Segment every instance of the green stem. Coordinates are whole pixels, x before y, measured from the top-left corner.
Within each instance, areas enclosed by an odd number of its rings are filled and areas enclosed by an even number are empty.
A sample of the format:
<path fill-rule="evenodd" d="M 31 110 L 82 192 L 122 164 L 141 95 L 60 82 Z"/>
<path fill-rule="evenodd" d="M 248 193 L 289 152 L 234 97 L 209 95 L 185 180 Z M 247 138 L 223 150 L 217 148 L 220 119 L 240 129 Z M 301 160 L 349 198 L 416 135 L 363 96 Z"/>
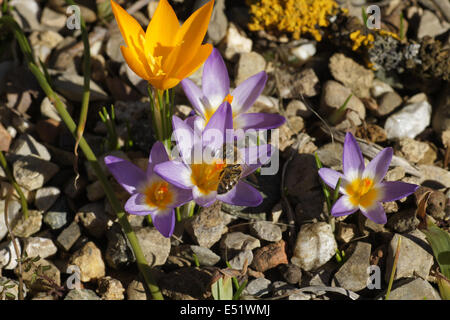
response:
<path fill-rule="evenodd" d="M 385 300 L 388 300 L 391 290 L 395 274 L 396 270 L 397 264 L 399 257 L 401 242 L 401 237 L 400 235 L 397 244 L 397 246 L 394 260 L 390 278 L 387 291 L 385 298 Z"/>
<path fill-rule="evenodd" d="M 163 297 L 151 273 L 151 269 L 146 260 L 137 238 L 129 222 L 123 209 L 115 195 L 113 190 L 108 181 L 95 155 L 85 139 L 81 137 L 79 145 L 100 181 L 113 210 L 116 214 L 121 225 L 127 237 L 135 255 L 138 266 L 147 284 L 154 299 L 163 301 Z M 76 125 L 67 110 L 65 106 L 51 88 L 45 77 L 33 60 L 29 44 L 24 34 L 12 17 L 5 16 L 0 19 L 0 24 L 5 23 L 12 28 L 20 46 L 26 58 L 28 67 L 49 99 L 53 104 L 57 110 L 60 116 L 75 139 L 77 136 Z"/>
<path fill-rule="evenodd" d="M 25 220 L 26 219 L 28 219 L 28 206 L 26 198 L 22 190 L 15 180 L 13 175 L 9 167 L 5 157 L 2 151 L 0 151 L 0 163 L 3 168 L 8 179 L 16 191 L 19 196 Z"/>

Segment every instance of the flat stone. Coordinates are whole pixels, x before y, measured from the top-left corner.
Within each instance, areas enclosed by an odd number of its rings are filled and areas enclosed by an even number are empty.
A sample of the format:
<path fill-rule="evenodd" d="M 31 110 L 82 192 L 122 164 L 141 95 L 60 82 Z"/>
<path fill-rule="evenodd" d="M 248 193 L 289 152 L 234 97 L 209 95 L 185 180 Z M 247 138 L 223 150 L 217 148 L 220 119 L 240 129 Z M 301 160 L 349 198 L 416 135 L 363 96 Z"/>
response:
<path fill-rule="evenodd" d="M 220 260 L 221 258 L 211 250 L 207 248 L 201 247 L 202 246 L 191 245 L 190 248 L 195 255 L 196 255 L 200 265 L 207 266 L 213 266 L 217 264 Z"/>
<path fill-rule="evenodd" d="M 253 280 L 249 282 L 243 292 L 243 295 L 249 295 L 259 297 L 269 293 L 270 289 L 271 281 L 267 279 L 263 278 L 259 278 Z"/>
<path fill-rule="evenodd" d="M 17 261 L 18 257 L 15 250 L 14 244 L 11 239 L 11 241 L 5 242 L 1 244 L 0 245 L 0 270 L 3 269 L 8 270 L 12 270 L 17 267 L 18 263 Z M 20 241 L 17 239 L 15 240 L 19 253 L 20 256 L 21 254 L 21 248 Z"/>
<path fill-rule="evenodd" d="M 434 261 L 433 255 L 426 251 L 431 250 L 422 233 L 417 230 L 415 230 L 405 235 L 395 234 L 390 243 L 389 247 L 388 256 L 386 262 L 386 268 L 385 279 L 387 283 L 390 277 L 395 254 L 399 237 L 402 237 L 396 272 L 394 279 L 395 280 L 402 278 L 413 277 L 417 274 L 419 276 L 423 278 L 427 278 Z"/>
<path fill-rule="evenodd" d="M 386 93 L 390 92 L 394 92 L 393 88 L 388 84 L 383 82 L 382 81 L 378 79 L 374 79 L 370 90 L 372 97 L 377 98 L 378 98 L 385 94 Z"/>
<path fill-rule="evenodd" d="M 43 160 L 50 161 L 51 157 L 50 153 L 45 146 L 35 140 L 34 137 L 28 134 L 23 134 L 16 138 L 11 148 L 10 152 L 16 155 L 28 156 L 33 155 Z"/>
<path fill-rule="evenodd" d="M 101 297 L 104 300 L 124 300 L 124 292 L 125 290 L 119 280 L 111 278 L 110 276 L 107 276 L 100 279 L 99 278 L 97 292 Z"/>
<path fill-rule="evenodd" d="M 134 255 L 123 232 L 119 224 L 114 224 L 106 233 L 107 241 L 108 239 L 105 255 L 105 260 L 109 267 L 117 270 L 128 266 L 135 261 Z"/>
<path fill-rule="evenodd" d="M 95 292 L 89 289 L 73 289 L 68 292 L 68 293 L 64 299 L 65 300 L 101 300 L 101 298 L 97 296 Z"/>
<path fill-rule="evenodd" d="M 357 242 L 353 252 L 348 259 L 337 272 L 334 277 L 335 282 L 338 287 L 342 287 L 348 290 L 353 291 L 359 291 L 367 287 L 367 282 L 368 276 L 367 270 L 369 267 L 370 262 L 371 246 L 370 244 L 362 242 Z"/>
<path fill-rule="evenodd" d="M 70 249 L 78 239 L 80 237 L 81 233 L 78 223 L 74 222 L 72 222 L 69 226 L 62 231 L 57 238 L 57 242 L 65 251 L 69 251 Z"/>
<path fill-rule="evenodd" d="M 255 52 L 251 52 L 247 53 L 240 53 L 239 58 L 236 68 L 236 76 L 235 83 L 236 87 L 244 81 L 254 75 L 260 72 L 265 70 L 266 66 L 266 62 L 263 56 Z"/>
<path fill-rule="evenodd" d="M 141 281 L 133 280 L 128 286 L 126 292 L 128 301 L 129 300 L 148 300 L 149 296 L 148 298 L 144 285 Z"/>
<path fill-rule="evenodd" d="M 424 280 L 420 278 L 418 278 L 412 281 L 393 289 L 389 296 L 389 300 L 442 300 L 439 294 L 428 281 Z"/>
<path fill-rule="evenodd" d="M 378 107 L 375 113 L 379 116 L 384 116 L 389 114 L 402 104 L 403 101 L 401 97 L 395 92 L 387 92 L 380 97 L 378 101 Z"/>
<path fill-rule="evenodd" d="M 44 223 L 49 226 L 52 230 L 56 230 L 61 228 L 66 225 L 67 221 L 67 217 L 69 212 L 69 209 L 65 199 L 63 198 L 59 198 L 56 202 L 48 211 L 45 215 L 44 218 Z"/>
<path fill-rule="evenodd" d="M 384 128 L 387 134 L 388 139 L 405 138 L 409 138 L 413 139 L 427 127 L 430 125 L 432 108 L 428 101 L 420 102 L 409 104 L 404 107 L 399 111 L 389 116 L 385 123 Z"/>
<path fill-rule="evenodd" d="M 93 242 L 88 242 L 84 247 L 73 254 L 70 259 L 70 264 L 78 266 L 80 270 L 81 276 L 80 280 L 83 282 L 88 282 L 94 279 L 98 279 L 105 276 L 105 265 L 102 258 L 101 252 Z"/>
<path fill-rule="evenodd" d="M 101 238 L 104 234 L 107 228 L 109 218 L 105 211 L 103 202 L 97 202 L 88 204 L 79 209 L 76 215 L 75 219 L 77 222 L 80 221 L 82 225 L 86 228 L 89 234 L 97 238 Z"/>
<path fill-rule="evenodd" d="M 23 216 L 15 222 L 12 228 L 12 232 L 18 237 L 25 238 L 29 237 L 39 231 L 41 228 L 43 216 L 41 211 L 33 210 L 29 210 L 27 219 Z"/>
<path fill-rule="evenodd" d="M 39 256 L 41 258 L 45 258 L 49 257 L 53 255 L 57 252 L 57 248 L 51 239 L 39 237 L 31 237 L 24 240 L 24 251 L 27 253 L 28 257 L 35 257 Z"/>
<path fill-rule="evenodd" d="M 409 138 L 404 138 L 399 141 L 400 148 L 398 152 L 398 155 L 415 164 L 423 164 L 432 165 L 437 158 L 437 154 L 435 150 L 428 143 L 419 141 Z"/>
<path fill-rule="evenodd" d="M 12 226 L 16 220 L 20 219 L 20 218 L 22 214 L 21 211 L 21 204 L 17 201 L 10 201 L 8 204 L 8 221 L 10 226 Z M 5 206 L 5 202 L 4 200 L 0 200 L 0 241 L 5 237 L 8 232 L 7 225 L 6 227 L 5 220 L 4 210 Z"/>
<path fill-rule="evenodd" d="M 300 284 L 302 279 L 302 273 L 301 268 L 296 265 L 292 264 L 282 264 L 284 265 L 280 265 L 279 269 L 284 279 L 290 284 Z"/>
<path fill-rule="evenodd" d="M 328 114 L 337 110 L 344 104 L 347 99 L 352 93 L 352 91 L 338 82 L 337 81 L 329 80 L 324 85 L 322 90 L 321 105 L 321 112 Z M 353 94 L 346 106 L 346 109 L 349 109 L 355 111 L 361 120 L 365 119 L 366 111 L 363 103 L 358 97 Z"/>
<path fill-rule="evenodd" d="M 55 11 L 47 7 L 44 7 L 41 17 L 41 23 L 43 26 L 58 30 L 66 26 L 67 19 L 66 15 L 63 14 Z"/>
<path fill-rule="evenodd" d="M 243 269 L 246 264 L 247 266 L 251 264 L 253 260 L 253 255 L 252 251 L 247 249 L 240 252 L 230 260 L 229 259 L 229 263 L 232 269 L 241 270 Z"/>
<path fill-rule="evenodd" d="M 336 253 L 337 245 L 330 225 L 324 222 L 319 222 L 312 224 L 306 224 L 302 226 L 298 235 L 294 250 L 294 254 L 291 259 L 291 263 L 295 264 L 307 271 L 313 270 L 319 268 L 331 259 Z"/>
<path fill-rule="evenodd" d="M 18 184 L 24 187 L 30 191 L 38 189 L 43 187 L 45 183 L 51 179 L 59 170 L 58 166 L 50 162 L 41 159 L 34 156 L 23 156 L 16 160 L 13 164 L 13 174 L 15 179 Z"/>
<path fill-rule="evenodd" d="M 439 18 L 432 12 L 428 10 L 425 10 L 422 16 L 418 27 L 417 34 L 418 39 L 422 38 L 426 36 L 434 37 L 446 31 L 445 30 L 445 29 L 441 23 Z"/>
<path fill-rule="evenodd" d="M 44 259 L 40 259 L 36 262 L 34 262 L 29 270 L 22 273 L 23 280 L 32 290 L 41 291 L 47 291 L 51 289 L 54 285 L 61 286 L 61 277 L 59 269 L 51 262 Z M 42 270 L 42 271 L 43 277 L 37 276 L 35 281 L 33 280 L 34 276 L 32 276 L 38 272 L 38 268 Z"/>
<path fill-rule="evenodd" d="M 224 42 L 225 43 L 224 56 L 226 59 L 231 60 L 236 54 L 243 53 L 247 53 L 251 52 L 253 43 L 252 40 L 247 38 L 244 33 L 239 31 L 237 27 L 233 23 L 229 23 L 227 33 Z"/>
<path fill-rule="evenodd" d="M 419 182 L 420 184 L 424 182 L 425 181 L 433 181 L 437 182 L 442 186 L 438 186 L 441 187 L 450 188 L 450 173 L 449 171 L 436 166 L 430 165 L 418 165 L 420 171 L 422 175 L 422 177 Z"/>
<path fill-rule="evenodd" d="M 407 209 L 394 214 L 388 218 L 387 227 L 392 230 L 396 232 L 402 233 L 411 231 L 417 228 L 420 222 L 416 216 L 415 209 Z"/>
<path fill-rule="evenodd" d="M 311 97 L 316 96 L 319 92 L 319 80 L 313 69 L 309 68 L 297 73 L 292 74 L 285 70 L 277 71 L 277 75 L 279 86 L 280 94 L 282 98 L 289 99 L 293 98 L 298 100 L 302 95 L 304 96 Z"/>
<path fill-rule="evenodd" d="M 170 252 L 171 246 L 170 238 L 165 237 L 155 228 L 145 227 L 135 229 L 136 235 L 145 257 L 150 266 L 156 266 L 163 265 L 166 261 L 168 257 Z"/>
<path fill-rule="evenodd" d="M 232 232 L 227 234 L 221 239 L 220 247 L 224 250 L 252 250 L 256 248 L 260 247 L 260 241 L 252 236 L 245 234 L 241 232 Z"/>
<path fill-rule="evenodd" d="M 37 209 L 38 209 L 45 212 L 52 207 L 52 206 L 59 197 L 61 192 L 60 191 L 57 187 L 43 187 L 45 188 L 38 189 L 36 192 L 35 199 L 34 203 Z"/>
<path fill-rule="evenodd" d="M 372 86 L 374 76 L 372 71 L 363 67 L 352 59 L 347 57 L 340 53 L 335 53 L 330 59 L 329 66 L 331 73 L 335 79 L 343 83 L 347 87 L 351 89 L 359 98 L 364 98 L 369 97 L 369 90 Z"/>
<path fill-rule="evenodd" d="M 65 73 L 58 76 L 53 82 L 54 88 L 65 97 L 70 100 L 78 102 L 82 102 L 83 92 L 83 88 L 84 78 L 74 73 Z M 101 87 L 93 81 L 91 79 L 90 84 L 90 101 L 106 101 L 109 97 Z"/>
<path fill-rule="evenodd" d="M 260 239 L 263 240 L 271 242 L 276 242 L 281 240 L 282 238 L 282 233 L 281 228 L 277 225 L 271 222 L 267 221 L 259 221 L 255 222 L 250 225 L 250 230 L 251 234 Z"/>
<path fill-rule="evenodd" d="M 336 239 L 344 243 L 348 243 L 354 238 L 358 231 L 356 226 L 353 224 L 348 224 L 343 222 L 339 222 L 336 226 Z"/>
<path fill-rule="evenodd" d="M 253 262 L 251 265 L 255 270 L 260 272 L 264 272 L 277 266 L 281 264 L 287 264 L 288 260 L 285 249 L 285 243 L 282 239 L 280 242 L 270 244 L 256 250 L 254 255 Z"/>

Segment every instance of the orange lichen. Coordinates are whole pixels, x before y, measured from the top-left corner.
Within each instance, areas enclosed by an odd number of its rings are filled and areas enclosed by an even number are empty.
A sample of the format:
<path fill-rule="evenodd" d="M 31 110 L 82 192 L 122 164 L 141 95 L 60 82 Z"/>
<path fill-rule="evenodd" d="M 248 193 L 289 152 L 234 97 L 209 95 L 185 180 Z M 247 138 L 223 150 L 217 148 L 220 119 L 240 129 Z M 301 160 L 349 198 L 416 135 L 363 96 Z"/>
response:
<path fill-rule="evenodd" d="M 358 30 L 350 34 L 350 38 L 353 42 L 352 50 L 354 51 L 358 50 L 361 46 L 362 45 L 369 48 L 373 45 L 374 37 L 372 34 L 368 33 L 367 35 L 361 34 L 361 30 Z"/>
<path fill-rule="evenodd" d="M 252 21 L 249 25 L 249 29 L 253 31 L 276 29 L 281 32 L 291 32 L 294 39 L 298 39 L 305 34 L 311 34 L 317 41 L 321 41 L 322 36 L 318 27 L 327 27 L 330 23 L 328 18 L 337 12 L 338 4 L 333 0 L 246 0 L 250 7 L 250 12 L 252 17 Z"/>

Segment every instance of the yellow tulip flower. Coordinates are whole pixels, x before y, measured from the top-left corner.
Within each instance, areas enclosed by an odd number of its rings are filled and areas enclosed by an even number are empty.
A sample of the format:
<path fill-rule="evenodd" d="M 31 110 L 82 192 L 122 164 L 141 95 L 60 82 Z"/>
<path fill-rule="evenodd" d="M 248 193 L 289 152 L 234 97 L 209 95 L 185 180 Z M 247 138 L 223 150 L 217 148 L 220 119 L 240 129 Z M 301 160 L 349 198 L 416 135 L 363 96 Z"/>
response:
<path fill-rule="evenodd" d="M 205 61 L 212 52 L 212 44 L 201 44 L 206 33 L 213 8 L 214 0 L 212 0 L 197 10 L 180 26 L 177 16 L 167 0 L 160 0 L 157 8 L 147 28 L 145 33 L 138 22 L 119 5 L 111 0 L 112 9 L 126 45 L 121 47 L 121 51 L 127 64 L 137 75 L 146 80 L 156 89 L 165 90 L 175 87 L 180 81 L 195 72 Z"/>

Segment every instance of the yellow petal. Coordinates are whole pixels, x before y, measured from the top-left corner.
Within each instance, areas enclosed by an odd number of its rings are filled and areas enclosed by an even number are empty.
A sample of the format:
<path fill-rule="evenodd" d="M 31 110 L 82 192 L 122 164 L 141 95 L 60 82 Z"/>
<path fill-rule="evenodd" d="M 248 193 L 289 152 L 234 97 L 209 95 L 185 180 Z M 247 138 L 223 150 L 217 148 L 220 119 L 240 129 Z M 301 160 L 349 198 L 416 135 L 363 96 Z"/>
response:
<path fill-rule="evenodd" d="M 129 67 L 140 77 L 148 81 L 150 77 L 150 73 L 146 70 L 149 66 L 145 64 L 140 61 L 140 60 L 137 56 L 135 51 L 129 48 L 122 46 L 120 48 L 123 56 Z"/>
<path fill-rule="evenodd" d="M 114 15 L 126 44 L 129 48 L 134 47 L 139 47 L 143 52 L 143 41 L 145 34 L 139 23 L 130 15 L 119 5 L 112 0 L 111 0 L 111 4 Z"/>
<path fill-rule="evenodd" d="M 214 4 L 214 0 L 212 0 L 194 12 L 184 23 L 178 32 L 177 35 L 176 43 L 181 45 L 176 52 L 176 57 L 171 57 L 164 65 L 164 70 L 169 73 L 173 70 L 177 70 L 187 61 L 191 61 L 196 54 L 205 36 L 209 23 Z M 175 52 L 171 54 L 174 55 Z"/>
<path fill-rule="evenodd" d="M 176 71 L 175 77 L 181 80 L 193 74 L 206 60 L 210 55 L 212 51 L 213 47 L 211 44 L 207 44 L 200 46 L 200 47 L 195 54 L 195 56 L 189 61 L 183 65 L 182 65 L 180 69 Z"/>
<path fill-rule="evenodd" d="M 180 28 L 178 19 L 173 9 L 170 5 L 167 0 L 160 0 L 156 10 L 147 28 L 145 36 L 145 51 L 147 56 L 150 54 L 154 55 L 154 50 L 156 46 L 171 47 L 175 46 L 176 37 L 177 33 Z M 160 53 L 155 55 L 161 55 Z"/>

